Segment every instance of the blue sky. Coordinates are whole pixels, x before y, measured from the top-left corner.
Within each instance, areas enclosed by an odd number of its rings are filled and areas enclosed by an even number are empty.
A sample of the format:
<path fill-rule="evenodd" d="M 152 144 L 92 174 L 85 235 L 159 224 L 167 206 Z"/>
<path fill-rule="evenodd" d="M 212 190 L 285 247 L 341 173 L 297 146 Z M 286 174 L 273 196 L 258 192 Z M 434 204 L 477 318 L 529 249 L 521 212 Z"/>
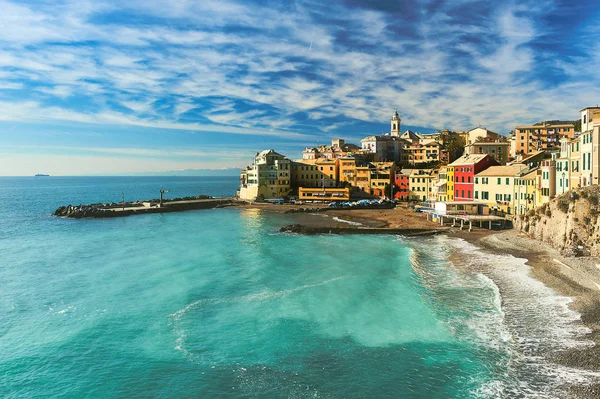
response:
<path fill-rule="evenodd" d="M 57 175 L 106 174 L 168 170 L 243 167 L 260 149 L 273 148 L 296 159 L 303 148 L 341 138 L 357 143 L 364 136 L 389 131 L 389 119 L 396 106 L 406 128 L 427 132 L 442 128 L 465 130 L 481 125 L 506 135 L 515 125 L 549 119 L 577 119 L 579 109 L 600 103 L 600 9 L 594 1 L 446 1 L 231 1 L 227 0 L 177 1 L 0 1 L 0 175 L 29 175 L 41 172 Z"/>

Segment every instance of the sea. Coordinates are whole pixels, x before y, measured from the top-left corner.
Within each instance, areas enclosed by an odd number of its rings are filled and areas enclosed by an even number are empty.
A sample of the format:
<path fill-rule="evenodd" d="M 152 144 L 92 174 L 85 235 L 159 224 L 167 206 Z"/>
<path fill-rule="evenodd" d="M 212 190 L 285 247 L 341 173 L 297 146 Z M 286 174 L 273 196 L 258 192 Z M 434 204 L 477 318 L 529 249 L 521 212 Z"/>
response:
<path fill-rule="evenodd" d="M 69 219 L 50 216 L 60 205 L 127 201 L 158 197 L 161 187 L 169 198 L 191 195 L 234 196 L 239 180 L 235 177 L 51 177 L 0 178 L 0 398 L 524 398 L 563 398 L 570 386 L 598 383 L 598 374 L 559 365 L 555 357 L 565 351 L 590 347 L 589 331 L 568 304 L 572 301 L 532 278 L 525 259 L 492 254 L 462 240 L 448 237 L 412 238 L 391 235 L 373 236 L 301 236 L 277 231 L 283 225 L 297 221 L 293 216 L 253 209 L 228 208 L 105 219 Z"/>

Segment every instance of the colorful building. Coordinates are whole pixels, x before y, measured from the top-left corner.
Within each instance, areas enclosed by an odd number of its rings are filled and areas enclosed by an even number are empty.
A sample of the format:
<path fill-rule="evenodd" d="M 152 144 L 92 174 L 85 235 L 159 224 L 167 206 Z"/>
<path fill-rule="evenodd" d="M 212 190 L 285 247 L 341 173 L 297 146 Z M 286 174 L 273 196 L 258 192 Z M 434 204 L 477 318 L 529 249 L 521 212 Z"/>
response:
<path fill-rule="evenodd" d="M 394 179 L 396 170 L 394 162 L 374 162 L 370 164 L 370 194 L 382 197 L 390 197 L 391 194 L 390 189 Z"/>
<path fill-rule="evenodd" d="M 453 168 L 453 176 L 454 180 L 453 184 L 454 188 L 454 199 L 447 199 L 450 201 L 472 201 L 474 198 L 474 178 L 476 174 L 484 170 L 490 166 L 499 165 L 489 154 L 471 154 L 467 155 L 463 155 L 448 166 Z"/>
<path fill-rule="evenodd" d="M 553 153 L 553 159 L 542 161 L 541 166 L 541 189 L 539 192 L 538 199 L 541 204 L 548 202 L 556 196 L 556 157 L 557 153 Z"/>
<path fill-rule="evenodd" d="M 496 160 L 500 165 L 504 165 L 508 162 L 510 154 L 510 143 L 505 141 L 499 141 L 495 142 L 477 142 L 466 145 L 464 154 L 488 154 Z"/>
<path fill-rule="evenodd" d="M 533 168 L 527 168 L 520 171 L 514 178 L 513 208 L 515 214 L 524 214 L 540 205 L 539 196 L 539 191 L 541 188 L 541 169 L 537 166 Z"/>
<path fill-rule="evenodd" d="M 430 169 L 412 169 L 409 178 L 409 199 L 412 201 L 426 201 L 431 198 L 433 190 L 432 180 L 437 176 L 437 171 Z"/>
<path fill-rule="evenodd" d="M 291 189 L 291 164 L 289 159 L 271 149 L 256 154 L 253 164 L 241 172 L 240 177 L 240 189 L 238 193 L 239 198 L 245 200 L 250 200 L 276 198 L 287 196 Z"/>
<path fill-rule="evenodd" d="M 303 201 L 321 202 L 342 201 L 348 201 L 350 198 L 350 187 L 340 188 L 316 188 L 300 187 L 298 190 L 298 195 L 299 199 Z"/>
<path fill-rule="evenodd" d="M 442 167 L 439 169 L 439 173 L 437 177 L 434 181 L 433 191 L 433 195 L 436 201 L 444 202 L 448 201 L 447 188 L 448 183 L 447 182 L 447 167 Z"/>
<path fill-rule="evenodd" d="M 512 204 L 514 192 L 514 177 L 527 166 L 520 164 L 510 165 L 491 166 L 475 175 L 474 193 L 474 200 L 487 203 L 490 209 L 510 214 L 514 212 L 513 204 Z"/>
<path fill-rule="evenodd" d="M 409 200 L 409 194 L 410 190 L 409 181 L 410 173 L 411 175 L 413 169 L 403 169 L 395 173 L 394 186 L 394 198 L 405 201 Z"/>
<path fill-rule="evenodd" d="M 447 183 L 446 200 L 450 202 L 454 202 L 454 167 L 450 165 L 447 166 L 446 177 Z"/>
<path fill-rule="evenodd" d="M 339 184 L 339 159 L 317 158 L 319 159 L 301 159 L 292 161 L 291 166 L 292 173 L 291 178 L 293 187 L 337 187 Z"/>
<path fill-rule="evenodd" d="M 560 139 L 565 138 L 572 139 L 575 135 L 574 124 L 555 124 L 543 123 L 538 125 L 517 126 L 514 131 L 515 147 L 515 154 L 511 154 L 515 156 L 518 154 L 528 154 L 537 151 L 552 151 L 560 149 Z"/>

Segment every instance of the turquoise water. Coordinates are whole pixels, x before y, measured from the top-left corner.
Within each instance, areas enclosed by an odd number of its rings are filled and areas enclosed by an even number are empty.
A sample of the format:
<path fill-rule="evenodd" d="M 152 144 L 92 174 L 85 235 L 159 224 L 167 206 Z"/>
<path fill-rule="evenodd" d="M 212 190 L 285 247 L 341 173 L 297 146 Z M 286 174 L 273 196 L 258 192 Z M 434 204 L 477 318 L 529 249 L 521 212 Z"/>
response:
<path fill-rule="evenodd" d="M 199 194 L 222 196 L 234 194 L 237 178 L 50 178 L 0 178 L 0 283 L 0 397 L 7 398 L 191 398 L 459 398 L 482 397 L 560 397 L 560 387 L 569 382 L 584 383 L 592 378 L 557 366 L 545 354 L 582 343 L 577 337 L 586 333 L 564 299 L 528 277 L 523 261 L 508 257 L 499 260 L 492 276 L 481 272 L 481 266 L 490 262 L 490 256 L 463 242 L 442 237 L 424 240 L 407 240 L 392 236 L 298 236 L 278 233 L 277 229 L 292 219 L 254 210 L 218 209 L 101 220 L 67 220 L 48 216 L 59 204 L 119 201 L 122 190 L 130 200 L 155 197 L 160 185 L 171 190 L 170 197 Z M 448 261 L 457 252 L 470 254 L 469 261 Z"/>

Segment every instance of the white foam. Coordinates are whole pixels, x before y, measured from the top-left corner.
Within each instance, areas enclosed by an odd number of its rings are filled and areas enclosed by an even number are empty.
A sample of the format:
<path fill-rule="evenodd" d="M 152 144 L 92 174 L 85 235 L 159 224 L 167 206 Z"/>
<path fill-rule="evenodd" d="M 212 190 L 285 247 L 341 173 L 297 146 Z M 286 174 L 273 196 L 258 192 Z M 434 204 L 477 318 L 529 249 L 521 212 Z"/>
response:
<path fill-rule="evenodd" d="M 339 218 L 339 217 L 336 216 L 332 218 L 332 219 L 338 222 L 345 223 L 350 224 L 348 225 L 361 226 L 362 224 L 362 223 L 351 221 Z"/>
<path fill-rule="evenodd" d="M 582 324 L 580 315 L 568 307 L 573 299 L 561 295 L 530 275 L 531 268 L 525 264 L 527 260 L 507 255 L 492 254 L 462 240 L 440 236 L 432 239 L 434 248 L 442 248 L 448 257 L 453 250 L 458 252 L 463 266 L 479 280 L 482 286 L 493 290 L 494 295 L 490 303 L 495 310 L 472 315 L 465 322 L 469 330 L 474 331 L 477 345 L 482 345 L 507 354 L 500 378 L 489 381 L 479 387 L 473 394 L 477 397 L 496 397 L 504 395 L 531 398 L 560 396 L 560 388 L 567 384 L 585 385 L 600 381 L 600 373 L 558 365 L 549 357 L 554 353 L 574 348 L 581 349 L 595 345 L 587 336 L 591 331 Z"/>

